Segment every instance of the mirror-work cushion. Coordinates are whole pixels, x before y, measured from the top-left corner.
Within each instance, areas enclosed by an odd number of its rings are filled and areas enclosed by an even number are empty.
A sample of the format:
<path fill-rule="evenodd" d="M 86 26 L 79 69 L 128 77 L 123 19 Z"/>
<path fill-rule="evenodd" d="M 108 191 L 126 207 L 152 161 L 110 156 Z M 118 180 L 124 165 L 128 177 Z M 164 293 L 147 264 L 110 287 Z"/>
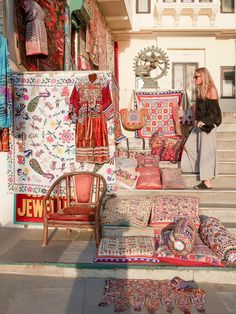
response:
<path fill-rule="evenodd" d="M 221 222 L 221 221 L 216 218 L 212 217 L 207 217 L 201 224 L 199 229 L 200 235 L 205 244 L 209 246 L 220 258 L 230 263 L 235 263 L 236 261 L 236 239 L 233 238 L 230 233 Z"/>
<path fill-rule="evenodd" d="M 97 251 L 96 257 L 99 258 L 115 258 L 119 257 L 120 258 L 125 257 L 123 258 L 140 257 L 152 257 L 155 251 L 154 241 L 154 237 L 142 236 L 136 236 L 118 237 L 112 236 L 114 237 L 108 237 L 102 238 Z"/>
<path fill-rule="evenodd" d="M 195 242 L 197 229 L 195 225 L 191 220 L 184 218 L 178 220 L 176 224 L 174 226 L 169 235 L 168 245 L 169 247 L 175 255 L 185 255 L 190 254 L 193 249 L 194 244 Z"/>
<path fill-rule="evenodd" d="M 128 225 L 137 227 L 141 227 L 143 228 L 147 226 L 150 215 L 151 209 L 151 203 L 152 205 L 151 197 L 139 196 L 134 197 L 132 196 L 112 197 L 105 202 L 104 209 L 101 215 L 101 221 L 102 225 L 117 225 L 126 226 Z"/>
<path fill-rule="evenodd" d="M 206 245 L 203 242 L 197 233 L 196 238 L 192 252 L 188 254 L 183 256 L 179 255 L 175 255 L 168 245 L 170 230 L 168 230 L 163 232 L 155 237 L 156 242 L 156 246 L 155 257 L 162 262 L 182 266 L 215 266 L 224 267 L 224 264 L 220 258 Z"/>
<path fill-rule="evenodd" d="M 150 223 L 151 226 L 158 226 L 162 227 L 166 225 L 174 225 L 179 218 L 186 218 L 192 220 L 197 227 L 200 223 L 199 216 L 199 203 L 198 198 L 191 196 L 166 195 L 158 195 L 160 196 L 153 197 L 152 200 L 153 201 L 152 205 Z"/>

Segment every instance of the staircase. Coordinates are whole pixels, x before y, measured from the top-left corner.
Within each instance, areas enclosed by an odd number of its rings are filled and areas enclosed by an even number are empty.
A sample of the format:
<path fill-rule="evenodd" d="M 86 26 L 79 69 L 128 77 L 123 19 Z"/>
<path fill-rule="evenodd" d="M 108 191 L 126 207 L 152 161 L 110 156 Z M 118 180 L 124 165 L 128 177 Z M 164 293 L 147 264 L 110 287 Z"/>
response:
<path fill-rule="evenodd" d="M 199 179 L 197 175 L 193 174 L 183 174 L 184 179 L 187 189 L 183 190 L 155 190 L 150 191 L 142 190 L 135 191 L 131 190 L 119 190 L 119 195 L 145 195 L 172 194 L 195 196 L 199 198 L 200 214 L 215 217 L 221 220 L 234 237 L 236 238 L 236 112 L 223 113 L 223 121 L 221 125 L 218 129 L 217 138 L 217 152 L 219 171 L 219 176 L 213 181 L 214 187 L 212 190 L 203 190 L 197 191 L 193 189 L 193 186 L 199 183 Z M 193 276 L 194 280 L 212 283 L 226 283 L 227 281 L 236 284 L 236 267 L 227 267 L 223 269 L 212 267 L 201 268 L 195 267 L 178 267 L 162 265 L 156 266 L 139 266 L 137 271 L 133 271 L 138 266 L 127 265 L 128 272 L 132 278 L 140 278 L 145 272 L 145 278 L 154 278 L 156 273 L 159 279 L 161 271 L 161 277 L 170 275 L 179 276 L 188 275 Z M 120 236 L 143 235 L 152 236 L 153 232 L 152 227 L 141 229 L 133 227 L 103 227 L 104 236 L 109 236 L 113 235 Z M 117 265 L 114 269 L 116 274 L 118 270 Z"/>

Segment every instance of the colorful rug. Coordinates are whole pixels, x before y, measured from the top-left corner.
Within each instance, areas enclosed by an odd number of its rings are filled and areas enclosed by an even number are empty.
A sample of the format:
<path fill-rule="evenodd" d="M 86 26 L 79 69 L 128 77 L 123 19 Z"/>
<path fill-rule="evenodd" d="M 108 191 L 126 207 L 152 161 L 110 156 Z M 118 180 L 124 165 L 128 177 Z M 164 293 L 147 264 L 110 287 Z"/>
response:
<path fill-rule="evenodd" d="M 98 167 L 93 164 L 79 163 L 75 161 L 75 124 L 72 124 L 68 117 L 69 107 L 69 97 L 74 86 L 77 81 L 84 80 L 87 75 L 86 73 L 80 74 L 77 72 L 51 73 L 35 74 L 29 73 L 13 75 L 14 93 L 14 113 L 13 136 L 10 149 L 8 156 L 8 175 L 9 191 L 16 193 L 38 194 L 39 195 L 45 194 L 47 190 L 56 179 L 65 172 L 76 171 L 96 171 L 104 176 L 108 185 L 108 192 L 116 192 L 115 175 L 115 166 L 113 162 L 115 149 L 114 122 L 114 108 L 110 113 L 110 120 L 107 121 L 111 162 Z M 111 74 L 105 72 L 98 74 L 99 79 L 106 84 L 111 81 Z"/>
<path fill-rule="evenodd" d="M 205 313 L 205 290 L 198 288 L 194 288 L 187 282 L 177 277 L 176 277 L 171 280 L 147 280 L 125 279 L 112 279 L 106 280 L 105 291 L 101 301 L 98 305 L 103 307 L 114 303 L 114 308 L 115 312 L 122 312 L 132 307 L 136 311 L 140 311 L 145 307 L 149 314 L 154 314 L 160 309 L 162 304 L 167 313 L 171 313 L 176 307 L 182 312 L 186 314 L 190 314 L 194 307 L 199 313 Z"/>
<path fill-rule="evenodd" d="M 143 108 L 148 109 L 148 114 L 146 117 L 145 125 L 142 129 L 137 132 L 138 137 L 150 138 L 152 134 L 156 131 L 165 134 L 176 134 L 176 123 L 180 123 L 179 122 L 176 116 L 175 118 L 176 109 L 180 104 L 182 96 L 182 92 L 170 92 L 161 94 L 157 93 L 138 92 L 137 96 Z"/>

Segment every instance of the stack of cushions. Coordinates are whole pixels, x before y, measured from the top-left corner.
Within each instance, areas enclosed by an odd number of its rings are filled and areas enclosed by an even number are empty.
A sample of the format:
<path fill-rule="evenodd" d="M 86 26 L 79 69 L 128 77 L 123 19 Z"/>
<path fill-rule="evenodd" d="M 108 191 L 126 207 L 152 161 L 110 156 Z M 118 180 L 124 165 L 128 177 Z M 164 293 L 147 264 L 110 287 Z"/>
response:
<path fill-rule="evenodd" d="M 97 250 L 96 258 L 93 260 L 96 262 L 153 262 L 155 263 L 160 262 L 156 259 L 152 259 L 155 252 L 154 238 L 146 236 L 136 236 L 118 237 L 112 236 L 114 237 L 106 237 L 102 239 Z"/>
<path fill-rule="evenodd" d="M 151 210 L 152 198 L 147 196 L 136 196 L 135 198 L 132 196 L 119 196 L 121 197 L 116 196 L 111 198 L 106 201 L 104 205 L 104 209 L 101 215 L 101 221 L 102 225 L 113 225 L 132 226 L 145 228 L 148 224 L 149 218 Z"/>
<path fill-rule="evenodd" d="M 164 195 L 160 195 L 162 196 L 157 196 L 152 198 L 152 206 L 151 211 L 150 226 L 157 227 L 161 227 L 174 225 L 178 219 L 182 218 L 186 218 L 191 220 L 198 227 L 200 222 L 199 217 L 199 206 L 198 198 L 191 196 Z"/>
<path fill-rule="evenodd" d="M 221 260 L 207 245 L 203 243 L 198 233 L 196 235 L 196 239 L 192 250 L 190 254 L 184 255 L 178 255 L 174 254 L 172 250 L 169 247 L 169 240 L 170 230 L 167 230 L 160 233 L 157 233 L 155 237 L 156 245 L 156 249 L 154 257 L 161 262 L 170 264 L 174 265 L 185 266 L 198 266 L 200 267 L 205 266 L 209 266 L 224 267 L 224 263 Z"/>
<path fill-rule="evenodd" d="M 186 255 L 191 253 L 196 239 L 196 235 L 197 231 L 196 227 L 192 221 L 188 219 L 184 218 L 180 219 L 179 219 L 171 231 L 169 235 L 168 245 L 174 254 L 175 255 Z"/>
<path fill-rule="evenodd" d="M 200 226 L 199 232 L 202 240 L 208 246 L 223 260 L 230 263 L 236 263 L 236 239 L 233 238 L 229 232 L 219 220 L 213 217 L 205 217 Z"/>

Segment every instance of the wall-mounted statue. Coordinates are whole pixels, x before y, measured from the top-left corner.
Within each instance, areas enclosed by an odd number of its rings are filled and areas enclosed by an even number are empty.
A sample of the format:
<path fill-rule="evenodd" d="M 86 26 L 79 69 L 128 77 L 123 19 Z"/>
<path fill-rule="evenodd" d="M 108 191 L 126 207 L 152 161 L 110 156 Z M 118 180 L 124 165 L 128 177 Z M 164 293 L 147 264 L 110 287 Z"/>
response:
<path fill-rule="evenodd" d="M 166 75 L 169 68 L 169 59 L 165 52 L 161 49 L 153 46 L 151 47 L 145 48 L 138 53 L 134 60 L 134 66 L 133 66 L 136 76 L 141 78 L 144 83 L 143 88 L 158 88 L 158 81 L 162 76 Z"/>

